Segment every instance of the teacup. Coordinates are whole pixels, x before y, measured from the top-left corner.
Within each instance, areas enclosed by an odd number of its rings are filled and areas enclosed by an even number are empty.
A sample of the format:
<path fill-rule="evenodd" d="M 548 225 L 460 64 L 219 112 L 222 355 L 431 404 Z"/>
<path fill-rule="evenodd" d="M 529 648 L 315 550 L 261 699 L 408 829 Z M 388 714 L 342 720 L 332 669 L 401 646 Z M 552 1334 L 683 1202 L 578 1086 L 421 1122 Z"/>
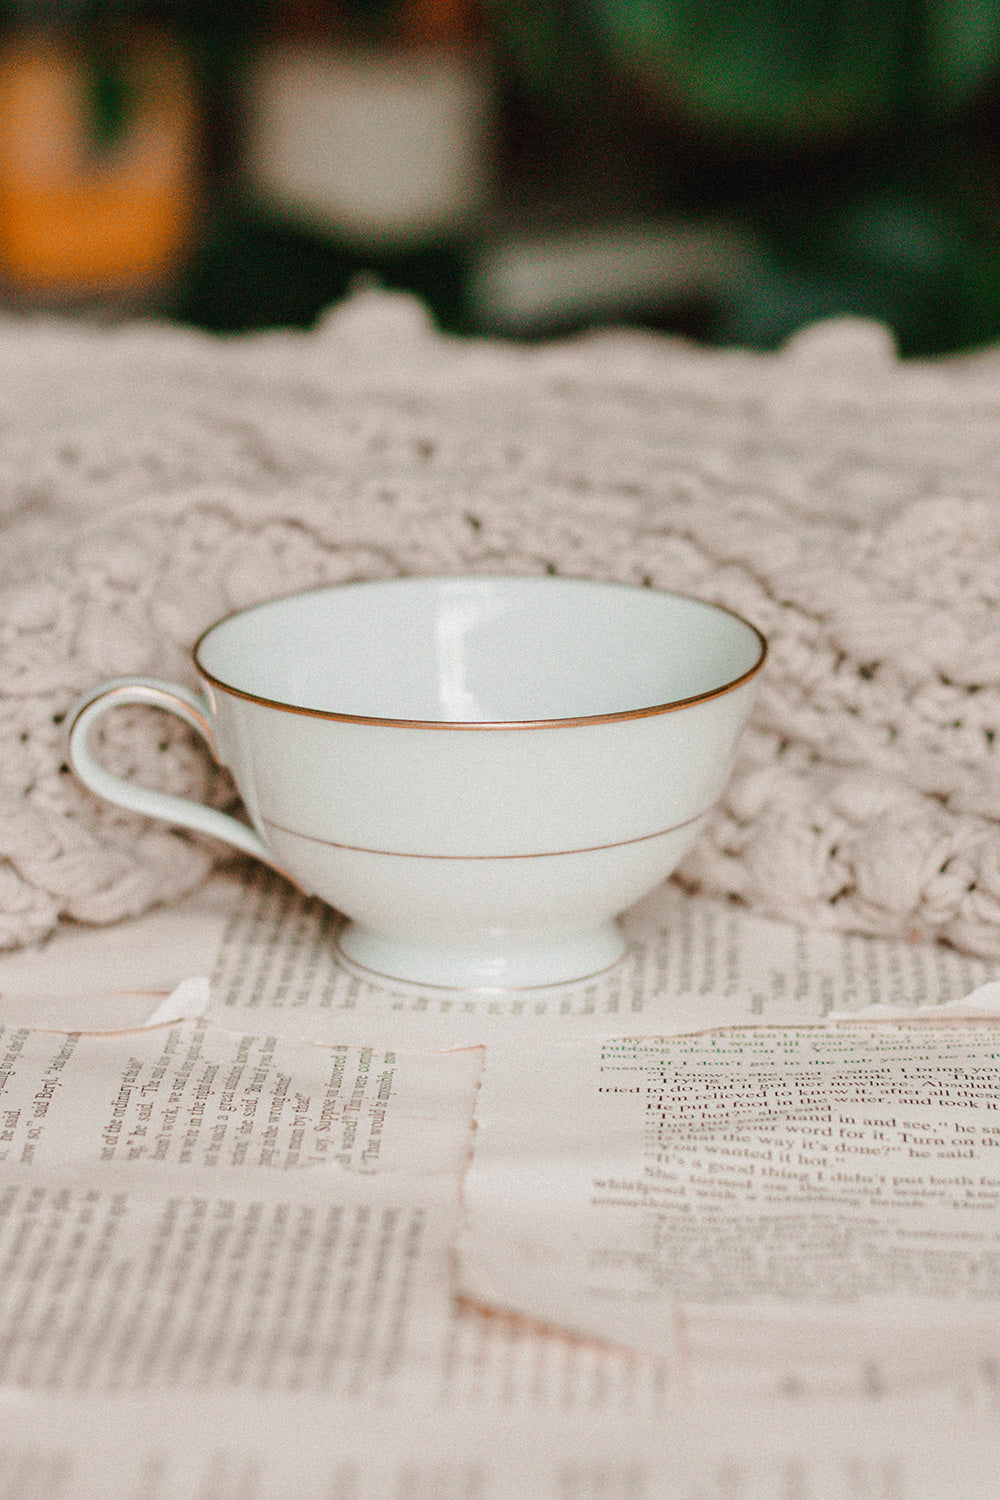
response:
<path fill-rule="evenodd" d="M 345 915 L 337 944 L 349 964 L 384 978 L 459 989 L 530 988 L 579 980 L 615 965 L 626 951 L 619 915 L 667 878 L 693 842 L 726 782 L 767 645 L 756 628 L 724 608 L 651 588 L 554 577 L 474 576 L 408 578 L 334 585 L 253 606 L 216 623 L 200 637 L 192 654 L 204 691 L 143 677 L 117 678 L 88 693 L 74 711 L 69 737 L 69 762 L 91 791 L 123 807 L 218 837 L 266 862 Z M 102 714 L 120 704 L 153 704 L 179 715 L 203 735 L 217 759 L 231 769 L 252 825 L 188 799 L 141 787 L 105 771 L 88 749 L 90 731 Z"/>

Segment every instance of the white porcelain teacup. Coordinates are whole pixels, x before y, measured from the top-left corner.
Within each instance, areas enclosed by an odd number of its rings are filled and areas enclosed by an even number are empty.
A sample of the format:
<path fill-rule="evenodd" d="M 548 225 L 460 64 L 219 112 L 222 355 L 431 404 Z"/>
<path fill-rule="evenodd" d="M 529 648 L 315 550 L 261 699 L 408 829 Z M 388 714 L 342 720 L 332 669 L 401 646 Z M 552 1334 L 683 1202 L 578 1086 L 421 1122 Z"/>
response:
<path fill-rule="evenodd" d="M 346 915 L 338 945 L 349 962 L 387 978 L 458 988 L 534 987 L 579 979 L 611 967 L 625 952 L 618 916 L 669 875 L 694 839 L 725 784 L 767 646 L 757 629 L 721 607 L 649 588 L 565 578 L 479 576 L 399 579 L 330 586 L 253 606 L 208 628 L 193 651 L 205 694 L 148 678 L 121 678 L 100 685 L 76 706 L 69 737 L 70 764 L 91 791 L 129 809 L 214 835 L 264 860 Z M 104 770 L 88 749 L 89 731 L 102 714 L 121 703 L 147 703 L 171 710 L 192 724 L 233 774 L 254 827 L 196 802 L 138 786 Z"/>

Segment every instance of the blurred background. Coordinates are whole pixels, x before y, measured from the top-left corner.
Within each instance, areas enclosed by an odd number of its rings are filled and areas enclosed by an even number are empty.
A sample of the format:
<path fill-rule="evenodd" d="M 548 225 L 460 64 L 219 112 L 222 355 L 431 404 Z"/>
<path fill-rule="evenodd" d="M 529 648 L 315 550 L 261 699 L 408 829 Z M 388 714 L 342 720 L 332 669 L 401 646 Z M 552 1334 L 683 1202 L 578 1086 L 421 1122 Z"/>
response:
<path fill-rule="evenodd" d="M 325 307 L 365 279 L 418 292 L 444 330 L 531 340 L 614 322 L 676 331 L 710 343 L 771 348 L 813 318 L 851 312 L 887 321 L 905 354 L 935 354 L 981 346 L 1000 338 L 1000 0 L 428 0 L 0 0 L 0 308 L 98 317 L 157 316 L 223 333 L 312 323 Z"/>

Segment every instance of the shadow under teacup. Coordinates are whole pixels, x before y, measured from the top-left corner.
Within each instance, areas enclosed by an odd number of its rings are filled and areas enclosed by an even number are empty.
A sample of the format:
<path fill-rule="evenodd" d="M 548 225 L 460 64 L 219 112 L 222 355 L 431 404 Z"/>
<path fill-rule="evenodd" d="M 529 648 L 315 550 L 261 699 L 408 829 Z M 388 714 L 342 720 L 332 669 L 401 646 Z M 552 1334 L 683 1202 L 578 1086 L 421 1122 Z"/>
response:
<path fill-rule="evenodd" d="M 465 989 L 534 987 L 577 980 L 613 966 L 625 953 L 618 916 L 667 877 L 690 846 L 726 782 L 767 645 L 755 627 L 721 607 L 649 588 L 565 578 L 478 576 L 398 579 L 330 586 L 253 606 L 208 628 L 192 653 L 204 691 L 147 678 L 119 678 L 97 687 L 76 706 L 69 734 L 69 762 L 92 792 L 124 807 L 218 837 L 265 861 L 347 916 L 337 942 L 348 962 L 387 978 Z M 89 734 L 102 714 L 122 702 L 170 709 L 196 728 L 235 779 L 253 826 L 193 801 L 138 786 L 106 771 L 90 753 Z"/>

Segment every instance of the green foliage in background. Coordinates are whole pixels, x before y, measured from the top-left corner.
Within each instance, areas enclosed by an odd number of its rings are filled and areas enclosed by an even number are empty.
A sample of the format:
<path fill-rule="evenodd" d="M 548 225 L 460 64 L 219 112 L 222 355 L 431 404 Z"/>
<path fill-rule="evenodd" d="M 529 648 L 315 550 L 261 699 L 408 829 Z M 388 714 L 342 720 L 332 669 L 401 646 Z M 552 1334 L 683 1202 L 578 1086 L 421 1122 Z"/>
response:
<path fill-rule="evenodd" d="M 1000 56 L 1000 8 L 981 0 L 735 0 L 584 0 L 580 16 L 621 65 L 644 79 L 696 119 L 721 129 L 768 139 L 826 138 L 920 114 L 930 117 L 946 115 L 970 101 L 992 75 Z"/>
<path fill-rule="evenodd" d="M 770 140 L 826 139 L 914 116 L 942 117 L 969 103 L 993 78 L 1000 61 L 1000 6 L 988 0 L 731 0 L 485 0 L 486 9 L 507 39 L 529 85 L 553 99 L 574 104 L 586 95 L 595 57 L 613 60 L 622 73 L 660 96 L 666 106 L 720 132 Z"/>
<path fill-rule="evenodd" d="M 1000 214 L 997 92 L 1000 73 L 1000 5 L 989 0 L 535 0 L 486 0 L 486 7 L 528 91 L 565 118 L 600 114 L 602 80 L 612 78 L 639 101 L 646 116 L 658 120 L 656 180 L 663 210 L 724 212 L 754 236 L 760 252 L 719 313 L 713 332 L 716 338 L 771 346 L 811 319 L 843 312 L 878 317 L 892 326 L 905 353 L 934 353 L 1000 339 Z"/>

